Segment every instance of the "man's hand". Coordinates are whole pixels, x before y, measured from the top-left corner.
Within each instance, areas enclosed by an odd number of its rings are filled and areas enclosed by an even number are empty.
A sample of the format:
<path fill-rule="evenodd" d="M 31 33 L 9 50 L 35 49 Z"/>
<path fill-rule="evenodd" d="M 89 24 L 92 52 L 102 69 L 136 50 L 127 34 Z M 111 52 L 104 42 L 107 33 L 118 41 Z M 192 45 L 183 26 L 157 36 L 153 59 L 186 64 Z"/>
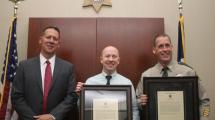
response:
<path fill-rule="evenodd" d="M 142 95 L 141 94 L 139 98 L 140 100 L 140 104 L 144 106 L 145 105 L 147 104 L 148 100 L 148 99 L 147 95 L 143 94 Z"/>
<path fill-rule="evenodd" d="M 33 116 L 34 119 L 39 120 L 54 120 L 54 117 L 50 114 L 42 114 L 44 115 Z"/>
<path fill-rule="evenodd" d="M 79 96 L 80 94 L 81 89 L 82 91 L 83 85 L 86 83 L 79 82 L 78 81 L 76 88 L 76 92 Z"/>

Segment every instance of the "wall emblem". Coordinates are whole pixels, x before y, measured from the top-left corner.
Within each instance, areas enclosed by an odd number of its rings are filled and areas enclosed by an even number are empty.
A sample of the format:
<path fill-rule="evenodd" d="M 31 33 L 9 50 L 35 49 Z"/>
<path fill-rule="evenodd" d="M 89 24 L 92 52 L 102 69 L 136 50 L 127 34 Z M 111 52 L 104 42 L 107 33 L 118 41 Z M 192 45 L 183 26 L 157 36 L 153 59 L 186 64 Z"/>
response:
<path fill-rule="evenodd" d="M 84 0 L 83 7 L 93 6 L 94 10 L 97 12 L 99 12 L 102 6 L 112 6 L 111 0 Z"/>

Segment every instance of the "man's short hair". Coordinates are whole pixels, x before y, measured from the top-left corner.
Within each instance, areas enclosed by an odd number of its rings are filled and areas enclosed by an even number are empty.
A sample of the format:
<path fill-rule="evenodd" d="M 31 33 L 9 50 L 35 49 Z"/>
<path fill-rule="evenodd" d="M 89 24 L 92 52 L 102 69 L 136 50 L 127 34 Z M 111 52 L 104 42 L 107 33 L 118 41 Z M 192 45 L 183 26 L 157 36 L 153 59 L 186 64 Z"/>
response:
<path fill-rule="evenodd" d="M 155 48 L 156 44 L 156 39 L 160 37 L 167 37 L 169 40 L 171 44 L 171 39 L 169 35 L 164 33 L 160 34 L 158 34 L 154 37 L 153 41 L 153 45 Z"/>
<path fill-rule="evenodd" d="M 44 28 L 42 32 L 43 32 L 42 35 L 44 34 L 47 29 L 53 29 L 57 31 L 59 35 L 59 39 L 60 37 L 60 29 L 58 27 L 54 26 L 48 26 Z"/>

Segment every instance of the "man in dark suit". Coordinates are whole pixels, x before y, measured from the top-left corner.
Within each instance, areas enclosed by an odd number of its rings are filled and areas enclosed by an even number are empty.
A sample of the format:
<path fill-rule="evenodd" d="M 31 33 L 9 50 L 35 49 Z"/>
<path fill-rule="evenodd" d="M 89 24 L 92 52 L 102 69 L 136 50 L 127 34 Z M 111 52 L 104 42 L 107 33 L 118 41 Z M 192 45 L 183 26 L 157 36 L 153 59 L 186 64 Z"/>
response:
<path fill-rule="evenodd" d="M 20 62 L 19 66 L 17 70 L 15 78 L 13 83 L 11 96 L 12 104 L 19 115 L 20 120 L 30 120 L 34 119 L 39 120 L 66 120 L 73 115 L 68 113 L 74 108 L 77 102 L 77 96 L 75 90 L 74 68 L 72 64 L 61 59 L 55 56 L 55 54 L 60 45 L 60 30 L 56 27 L 49 26 L 45 28 L 40 38 L 39 39 L 39 43 L 41 48 L 40 55 L 25 61 Z"/>

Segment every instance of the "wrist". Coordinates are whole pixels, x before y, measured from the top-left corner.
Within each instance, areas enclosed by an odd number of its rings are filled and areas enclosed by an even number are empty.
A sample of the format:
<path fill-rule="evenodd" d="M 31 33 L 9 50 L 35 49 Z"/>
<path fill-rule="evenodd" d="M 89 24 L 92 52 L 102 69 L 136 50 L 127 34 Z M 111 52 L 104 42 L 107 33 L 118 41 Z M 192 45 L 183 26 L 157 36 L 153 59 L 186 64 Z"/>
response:
<path fill-rule="evenodd" d="M 51 114 L 49 114 L 52 120 L 56 120 L 54 116 Z"/>

